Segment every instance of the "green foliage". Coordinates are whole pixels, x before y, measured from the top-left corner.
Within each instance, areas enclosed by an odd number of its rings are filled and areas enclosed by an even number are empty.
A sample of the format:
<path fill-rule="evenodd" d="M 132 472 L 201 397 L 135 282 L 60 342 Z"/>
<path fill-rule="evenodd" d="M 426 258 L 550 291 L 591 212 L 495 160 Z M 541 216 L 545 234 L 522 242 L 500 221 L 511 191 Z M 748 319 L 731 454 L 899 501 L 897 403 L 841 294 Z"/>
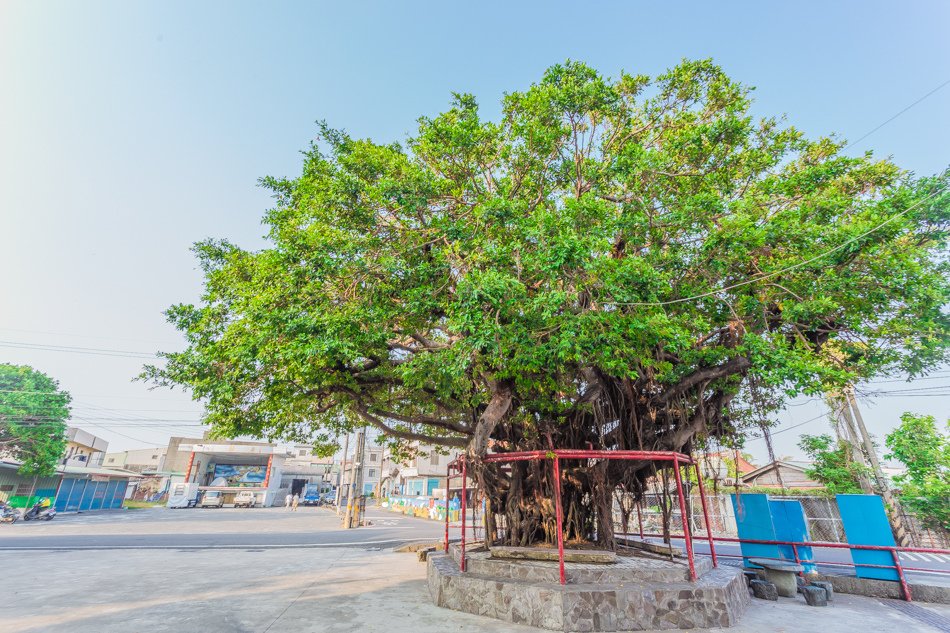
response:
<path fill-rule="evenodd" d="M 820 435 L 801 435 L 799 446 L 814 464 L 806 470 L 806 475 L 815 481 L 822 483 L 828 495 L 845 494 L 859 494 L 863 492 L 859 483 L 861 477 L 868 474 L 867 468 L 854 460 L 852 454 L 852 448 L 847 442 L 835 440 L 827 434 Z"/>
<path fill-rule="evenodd" d="M 66 421 L 69 416 L 70 395 L 58 388 L 58 383 L 47 375 L 30 367 L 7 364 L 0 364 L 0 452 L 22 463 L 19 472 L 24 475 L 47 476 L 52 475 L 65 450 L 66 442 Z"/>
<path fill-rule="evenodd" d="M 900 488 L 900 502 L 930 526 L 950 530 L 950 422 L 939 428 L 934 417 L 904 413 L 901 417 L 901 424 L 885 438 L 885 444 L 891 452 L 885 458 L 895 459 L 905 465 L 907 472 L 895 478 L 895 482 Z"/>
<path fill-rule="evenodd" d="M 725 436 L 743 431 L 748 377 L 774 407 L 798 393 L 813 394 L 887 372 L 924 373 L 948 358 L 947 274 L 948 174 L 916 180 L 888 160 L 841 154 L 844 140 L 812 138 L 774 118 L 755 119 L 749 92 L 709 60 L 685 61 L 655 78 L 623 73 L 613 81 L 578 61 L 553 66 L 530 89 L 505 95 L 500 120 L 484 120 L 473 96 L 457 94 L 447 112 L 421 121 L 407 144 L 378 144 L 323 125 L 297 179 L 263 178 L 276 203 L 266 216 L 270 246 L 252 253 L 226 241 L 209 240 L 194 247 L 205 277 L 202 301 L 171 307 L 166 316 L 188 339 L 186 351 L 165 354 L 165 366 L 146 368 L 144 376 L 159 384 L 184 386 L 207 404 L 208 419 L 218 435 L 252 435 L 332 442 L 340 434 L 368 422 L 394 437 L 465 447 L 481 428 L 505 443 L 655 447 L 680 450 L 699 434 Z M 639 426 L 619 439 L 605 436 L 612 413 Z"/>

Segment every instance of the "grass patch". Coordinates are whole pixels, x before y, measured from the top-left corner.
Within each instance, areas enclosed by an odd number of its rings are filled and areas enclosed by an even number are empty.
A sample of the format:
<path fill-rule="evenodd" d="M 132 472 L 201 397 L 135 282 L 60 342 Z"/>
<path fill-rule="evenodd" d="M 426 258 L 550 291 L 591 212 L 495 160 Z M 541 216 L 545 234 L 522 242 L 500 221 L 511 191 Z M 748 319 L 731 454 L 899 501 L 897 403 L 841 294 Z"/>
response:
<path fill-rule="evenodd" d="M 156 507 L 165 505 L 165 502 L 151 502 L 145 501 L 125 500 L 124 507 L 128 509 L 139 509 Z"/>

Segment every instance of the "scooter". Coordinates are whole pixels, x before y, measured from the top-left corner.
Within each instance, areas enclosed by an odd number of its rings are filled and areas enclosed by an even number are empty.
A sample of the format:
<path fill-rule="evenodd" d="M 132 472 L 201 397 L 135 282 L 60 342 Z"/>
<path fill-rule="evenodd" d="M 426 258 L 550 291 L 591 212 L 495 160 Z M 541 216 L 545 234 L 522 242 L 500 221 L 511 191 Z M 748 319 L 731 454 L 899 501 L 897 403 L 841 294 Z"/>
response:
<path fill-rule="evenodd" d="M 15 523 L 20 517 L 19 512 L 7 504 L 0 504 L 0 523 Z"/>
<path fill-rule="evenodd" d="M 24 521 L 35 520 L 51 520 L 56 516 L 56 512 L 51 506 L 44 509 L 39 501 L 34 506 L 27 511 L 22 517 Z"/>

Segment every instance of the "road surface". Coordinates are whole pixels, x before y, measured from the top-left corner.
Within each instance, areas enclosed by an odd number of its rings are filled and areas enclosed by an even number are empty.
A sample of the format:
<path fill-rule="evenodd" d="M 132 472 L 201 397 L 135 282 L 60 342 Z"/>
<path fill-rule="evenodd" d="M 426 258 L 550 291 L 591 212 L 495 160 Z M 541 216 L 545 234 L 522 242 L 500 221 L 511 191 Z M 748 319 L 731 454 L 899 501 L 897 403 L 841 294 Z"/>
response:
<path fill-rule="evenodd" d="M 444 534 L 444 524 L 370 508 L 366 511 L 369 525 L 347 530 L 341 527 L 341 520 L 331 509 L 301 507 L 295 513 L 279 508 L 247 509 L 174 509 L 159 508 L 59 515 L 49 522 L 18 522 L 14 524 L 0 524 L 0 550 L 61 549 L 174 549 L 360 547 L 390 547 L 409 541 L 441 539 Z"/>

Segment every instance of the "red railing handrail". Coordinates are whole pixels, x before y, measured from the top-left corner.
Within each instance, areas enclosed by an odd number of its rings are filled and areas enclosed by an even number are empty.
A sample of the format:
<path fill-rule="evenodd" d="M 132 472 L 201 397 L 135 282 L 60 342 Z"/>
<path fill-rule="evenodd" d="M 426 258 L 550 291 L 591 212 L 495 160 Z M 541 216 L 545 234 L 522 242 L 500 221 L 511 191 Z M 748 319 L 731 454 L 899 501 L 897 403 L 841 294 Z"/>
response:
<path fill-rule="evenodd" d="M 560 460 L 597 459 L 671 462 L 676 473 L 677 495 L 681 510 L 685 512 L 684 488 L 679 469 L 681 465 L 693 466 L 702 491 L 699 463 L 686 454 L 670 451 L 648 451 L 577 449 L 554 449 L 552 450 L 520 451 L 487 454 L 480 460 L 484 462 L 507 463 L 521 461 L 552 460 L 555 483 L 555 508 L 557 520 L 558 553 L 560 584 L 566 584 L 563 536 L 563 519 L 560 489 Z M 458 477 L 462 478 L 461 517 L 460 571 L 464 572 L 466 568 L 465 550 L 466 534 L 467 458 L 464 454 L 447 464 L 446 487 L 445 551 L 449 549 L 449 495 L 451 480 Z M 718 566 L 714 541 L 710 532 L 709 517 L 704 495 L 702 495 L 703 513 L 714 566 Z M 691 580 L 697 580 L 691 543 L 687 535 L 687 551 Z M 477 535 L 473 516 L 472 535 Z M 684 524 L 684 530 L 688 533 L 689 527 Z"/>

